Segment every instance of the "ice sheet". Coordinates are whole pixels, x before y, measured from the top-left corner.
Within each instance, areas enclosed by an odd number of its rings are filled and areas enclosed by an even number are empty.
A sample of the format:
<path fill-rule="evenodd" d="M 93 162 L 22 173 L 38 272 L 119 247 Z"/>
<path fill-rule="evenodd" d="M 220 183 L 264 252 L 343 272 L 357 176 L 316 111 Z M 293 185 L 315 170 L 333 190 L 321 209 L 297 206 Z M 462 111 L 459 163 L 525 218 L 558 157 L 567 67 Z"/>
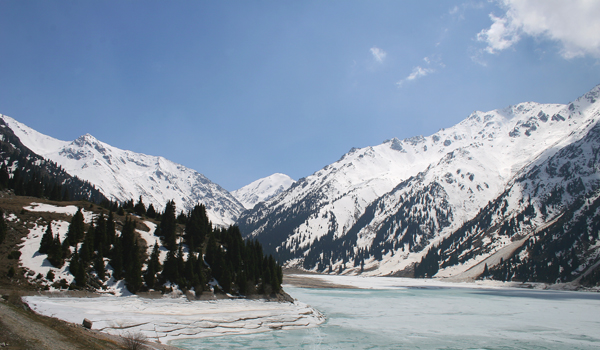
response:
<path fill-rule="evenodd" d="M 291 329 L 316 326 L 324 322 L 325 318 L 320 312 L 301 302 L 285 303 L 241 299 L 233 300 L 189 301 L 184 297 L 173 298 L 147 299 L 136 296 L 118 297 L 79 298 L 32 296 L 23 298 L 25 302 L 35 311 L 41 314 L 58 318 L 73 323 L 81 324 L 84 318 L 92 320 L 94 329 L 117 335 L 129 332 L 141 332 L 151 340 L 165 343 L 173 339 L 206 337 L 229 334 L 246 334 L 264 332 L 277 329 Z"/>

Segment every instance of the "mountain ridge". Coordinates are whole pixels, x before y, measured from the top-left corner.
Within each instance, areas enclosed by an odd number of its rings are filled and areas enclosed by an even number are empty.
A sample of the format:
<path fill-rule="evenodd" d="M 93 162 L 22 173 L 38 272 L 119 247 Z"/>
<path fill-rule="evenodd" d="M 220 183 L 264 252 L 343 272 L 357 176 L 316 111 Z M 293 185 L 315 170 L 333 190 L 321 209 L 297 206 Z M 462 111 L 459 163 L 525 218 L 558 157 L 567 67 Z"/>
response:
<path fill-rule="evenodd" d="M 188 212 L 198 203 L 204 204 L 210 219 L 215 225 L 226 226 L 233 224 L 244 208 L 230 193 L 198 172 L 158 156 L 152 156 L 116 148 L 98 140 L 88 133 L 70 142 L 58 140 L 42 134 L 5 115 L 1 116 L 24 144 L 34 152 L 62 166 L 67 172 L 90 182 L 110 199 L 122 202 L 130 200 L 137 200 L 141 196 L 146 205 L 153 204 L 157 210 L 162 210 L 169 200 L 174 200 L 178 210 Z"/>
<path fill-rule="evenodd" d="M 338 161 L 297 182 L 287 191 L 276 198 L 243 214 L 239 221 L 240 227 L 251 236 L 259 239 L 284 261 L 291 265 L 322 272 L 362 273 L 383 275 L 406 274 L 421 260 L 433 244 L 439 242 L 474 216 L 478 210 L 500 195 L 518 173 L 534 162 L 543 162 L 564 147 L 585 136 L 598 120 L 598 94 L 600 86 L 596 87 L 570 104 L 543 104 L 527 102 L 487 112 L 476 111 L 458 124 L 427 137 L 419 136 L 402 140 L 396 139 L 389 140 L 380 145 L 351 150 Z M 366 196 L 353 196 L 352 192 L 366 192 L 365 185 L 380 184 L 386 177 L 397 180 L 393 185 L 383 186 L 370 199 Z M 386 148 L 401 153 L 387 159 L 379 153 Z M 379 174 L 372 177 L 362 175 L 370 171 L 363 169 L 374 164 Z M 331 169 L 353 169 L 345 174 L 341 171 L 334 174 Z M 372 162 L 359 163 L 369 156 Z M 355 178 L 367 179 L 362 185 Z M 404 202 L 412 205 L 402 207 Z"/>

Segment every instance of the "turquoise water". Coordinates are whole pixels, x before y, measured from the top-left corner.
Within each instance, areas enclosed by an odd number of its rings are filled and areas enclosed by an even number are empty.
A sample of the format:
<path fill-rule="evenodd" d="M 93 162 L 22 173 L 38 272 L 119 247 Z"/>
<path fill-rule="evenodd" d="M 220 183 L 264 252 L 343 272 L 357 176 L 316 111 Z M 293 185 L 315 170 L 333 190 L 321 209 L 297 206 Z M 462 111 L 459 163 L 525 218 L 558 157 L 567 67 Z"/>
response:
<path fill-rule="evenodd" d="M 188 349 L 426 349 L 600 349 L 600 294 L 567 292 L 523 290 L 493 290 L 430 288 L 419 288 L 380 290 L 310 289 L 286 287 L 286 291 L 297 299 L 318 309 L 327 316 L 327 321 L 319 327 L 308 329 L 275 331 L 250 335 L 217 337 L 174 341 L 172 345 Z"/>

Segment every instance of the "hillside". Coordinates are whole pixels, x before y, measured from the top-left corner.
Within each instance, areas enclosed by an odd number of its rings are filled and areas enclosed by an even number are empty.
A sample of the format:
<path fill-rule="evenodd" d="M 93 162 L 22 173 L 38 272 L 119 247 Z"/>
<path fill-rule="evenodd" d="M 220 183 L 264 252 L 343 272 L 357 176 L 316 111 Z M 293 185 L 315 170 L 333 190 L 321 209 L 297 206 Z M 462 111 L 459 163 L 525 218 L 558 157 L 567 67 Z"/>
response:
<path fill-rule="evenodd" d="M 151 204 L 156 208 L 164 208 L 168 201 L 174 200 L 178 211 L 188 212 L 201 202 L 206 208 L 211 222 L 222 227 L 226 227 L 232 224 L 245 208 L 231 194 L 198 172 L 158 156 L 152 156 L 119 149 L 98 140 L 88 133 L 70 142 L 58 140 L 38 132 L 8 116 L 0 116 L 3 121 L 26 147 L 36 154 L 57 164 L 68 173 L 91 183 L 105 196 L 112 201 L 123 202 L 142 198 L 147 205 Z"/>
<path fill-rule="evenodd" d="M 260 245 L 254 241 L 244 242 L 234 226 L 228 229 L 212 228 L 201 205 L 187 217 L 176 218 L 174 212 L 166 208 L 159 221 L 144 216 L 133 215 L 121 209 L 114 212 L 88 202 L 55 202 L 37 198 L 16 196 L 9 192 L 3 192 L 0 205 L 4 213 L 2 220 L 7 228 L 5 240 L 0 246 L 0 280 L 5 289 L 15 287 L 34 290 L 82 290 L 119 295 L 156 290 L 164 293 L 173 290 L 190 291 L 199 298 L 213 298 L 217 295 L 239 295 L 268 294 L 280 292 L 281 270 L 272 258 L 263 255 Z"/>
<path fill-rule="evenodd" d="M 377 146 L 351 150 L 338 161 L 295 183 L 289 190 L 243 214 L 239 221 L 241 229 L 252 237 L 258 238 L 269 250 L 289 265 L 320 272 L 380 275 L 415 275 L 415 269 L 428 252 L 432 252 L 446 239 L 472 242 L 464 235 L 465 227 L 476 215 L 482 214 L 487 204 L 496 202 L 513 185 L 517 179 L 536 165 L 552 169 L 563 181 L 570 175 L 574 182 L 569 188 L 576 198 L 556 197 L 562 212 L 574 200 L 583 201 L 594 191 L 599 169 L 595 165 L 595 153 L 590 151 L 576 153 L 583 158 L 576 163 L 589 165 L 585 174 L 578 174 L 582 166 L 543 164 L 581 140 L 585 149 L 594 149 L 592 134 L 600 118 L 599 85 L 569 105 L 526 103 L 487 112 L 475 112 L 461 123 L 426 137 L 415 137 L 403 140 L 394 139 Z M 507 245 L 517 244 L 519 237 L 517 229 L 500 239 L 492 239 L 493 245 L 486 239 L 486 249 L 468 251 L 463 248 L 456 252 L 453 248 L 440 256 L 439 277 L 462 276 L 475 279 L 482 273 L 465 275 L 475 261 L 482 261 Z M 578 258 L 587 266 L 598 258 L 595 248 L 590 251 L 577 250 Z M 527 202 L 532 194 L 514 189 L 511 202 Z M 557 214 L 545 215 L 533 230 L 549 224 Z M 538 180 L 547 187 L 556 181 L 547 176 Z M 511 219 L 511 213 L 502 211 L 500 220 Z M 432 276 L 439 271 L 435 269 L 425 275 Z"/>

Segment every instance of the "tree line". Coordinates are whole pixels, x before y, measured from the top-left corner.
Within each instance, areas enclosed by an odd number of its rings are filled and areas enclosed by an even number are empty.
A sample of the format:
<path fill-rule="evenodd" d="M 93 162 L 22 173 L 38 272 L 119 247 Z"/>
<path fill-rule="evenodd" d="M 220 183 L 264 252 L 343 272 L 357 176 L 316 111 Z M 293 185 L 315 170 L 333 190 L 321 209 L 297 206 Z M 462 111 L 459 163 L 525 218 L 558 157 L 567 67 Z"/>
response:
<path fill-rule="evenodd" d="M 207 216 L 205 205 L 199 204 L 186 214 L 176 215 L 175 202 L 169 201 L 161 213 L 153 212 L 153 206 L 146 207 L 140 198 L 136 204 L 130 203 L 114 206 L 114 203 L 103 203 L 111 208 L 108 215 L 100 214 L 89 225 L 85 224 L 81 209 L 72 217 L 65 239 L 61 242 L 58 234 L 54 236 L 50 222 L 41 240 L 39 252 L 47 255 L 48 261 L 59 269 L 68 261 L 70 273 L 75 277 L 71 288 L 100 287 L 111 276 L 116 281 L 123 279 L 129 291 L 135 293 L 152 289 L 166 291 L 176 286 L 182 290 L 193 290 L 197 293 L 211 289 L 236 295 L 265 294 L 280 292 L 283 274 L 281 267 L 272 256 L 265 256 L 260 243 L 255 240 L 244 240 L 238 227 L 221 228 L 213 227 Z M 155 233 L 156 239 L 150 254 L 146 254 L 145 243 L 136 234 L 137 218 L 127 213 L 132 211 L 140 216 L 153 217 L 158 223 Z M 125 212 L 124 222 L 118 223 L 112 209 Z M 161 250 L 167 253 L 163 262 L 160 258 Z"/>

